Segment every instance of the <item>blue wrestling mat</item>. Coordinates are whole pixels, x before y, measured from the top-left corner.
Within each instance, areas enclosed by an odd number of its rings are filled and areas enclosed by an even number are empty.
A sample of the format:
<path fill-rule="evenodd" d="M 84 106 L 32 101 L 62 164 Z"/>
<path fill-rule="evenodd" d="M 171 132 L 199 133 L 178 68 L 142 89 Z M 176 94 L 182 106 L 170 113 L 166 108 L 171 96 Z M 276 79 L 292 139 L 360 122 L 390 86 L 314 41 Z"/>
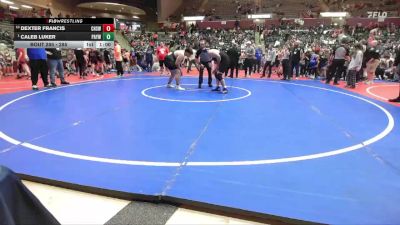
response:
<path fill-rule="evenodd" d="M 166 89 L 166 77 L 137 76 L 83 83 L 35 92 L 28 91 L 0 96 L 0 163 L 21 174 L 56 181 L 114 192 L 185 201 L 229 209 L 236 209 L 245 212 L 313 222 L 335 224 L 400 224 L 400 131 L 397 123 L 400 118 L 400 108 L 315 81 L 279 81 L 248 79 L 227 79 L 229 94 L 212 93 L 209 88 L 197 89 L 197 79 L 188 77 L 182 81 L 186 91 Z"/>

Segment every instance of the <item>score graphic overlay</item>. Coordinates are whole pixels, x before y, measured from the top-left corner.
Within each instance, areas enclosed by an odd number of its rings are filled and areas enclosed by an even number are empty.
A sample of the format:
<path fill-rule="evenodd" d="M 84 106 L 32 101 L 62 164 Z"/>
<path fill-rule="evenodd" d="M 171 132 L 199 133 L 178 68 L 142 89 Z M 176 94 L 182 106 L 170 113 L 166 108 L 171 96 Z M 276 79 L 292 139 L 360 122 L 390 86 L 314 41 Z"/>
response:
<path fill-rule="evenodd" d="M 53 18 L 15 18 L 14 23 L 14 47 L 17 48 L 114 48 L 114 18 Z"/>

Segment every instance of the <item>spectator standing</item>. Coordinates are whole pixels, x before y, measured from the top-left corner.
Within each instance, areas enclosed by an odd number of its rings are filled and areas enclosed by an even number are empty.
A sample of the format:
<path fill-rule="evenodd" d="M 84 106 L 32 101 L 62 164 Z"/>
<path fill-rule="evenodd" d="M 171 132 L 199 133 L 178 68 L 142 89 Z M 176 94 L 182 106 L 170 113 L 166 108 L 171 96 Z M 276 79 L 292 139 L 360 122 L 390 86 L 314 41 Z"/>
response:
<path fill-rule="evenodd" d="M 361 44 L 360 43 L 356 43 L 358 44 L 355 44 L 354 49 L 350 55 L 351 56 L 351 60 L 348 67 L 347 79 L 347 83 L 346 87 L 351 88 L 355 88 L 356 82 L 357 74 L 360 70 L 362 66 L 363 58 L 363 54 L 362 50 L 363 48 Z"/>
<path fill-rule="evenodd" d="M 282 58 L 281 62 L 282 66 L 283 78 L 282 80 L 288 80 L 290 81 L 292 76 L 292 72 L 290 62 L 290 54 L 291 56 L 288 46 L 284 46 L 281 52 Z"/>
<path fill-rule="evenodd" d="M 292 50 L 290 52 L 290 64 L 291 68 L 290 73 L 290 77 L 292 77 L 293 73 L 293 69 L 295 69 L 296 73 L 296 79 L 298 79 L 300 70 L 300 62 L 301 56 L 303 53 L 302 49 L 299 47 L 299 43 L 300 42 L 296 41 L 293 46 Z"/>
<path fill-rule="evenodd" d="M 154 51 L 154 47 L 152 46 L 148 46 L 147 50 L 146 51 L 145 59 L 146 63 L 146 67 L 148 72 L 152 72 L 153 65 L 154 63 L 153 59 Z"/>
<path fill-rule="evenodd" d="M 257 70 L 257 73 L 260 73 L 261 68 L 261 64 L 263 55 L 263 51 L 261 47 L 262 46 L 258 46 L 255 51 L 255 59 L 254 63 L 255 62 L 253 67 L 254 69 L 253 68 L 253 73 L 256 73 Z"/>
<path fill-rule="evenodd" d="M 239 65 L 240 51 L 237 44 L 235 43 L 233 43 L 232 47 L 228 49 L 227 54 L 229 57 L 230 61 L 229 70 L 230 68 L 230 73 L 229 77 L 233 78 L 234 70 L 236 70 L 236 74 L 235 72 L 236 78 L 238 78 Z M 226 73 L 227 75 L 227 72 Z"/>
<path fill-rule="evenodd" d="M 83 49 L 79 48 L 75 50 L 74 49 L 74 53 L 76 58 L 77 67 L 79 70 L 80 79 L 86 79 L 87 76 L 86 71 L 86 67 L 87 63 L 85 58 Z"/>
<path fill-rule="evenodd" d="M 39 89 L 37 85 L 39 73 L 41 74 L 42 82 L 43 80 L 44 87 L 51 87 L 51 85 L 49 85 L 48 78 L 48 72 L 47 61 L 46 63 L 47 57 L 46 52 L 44 48 L 28 48 L 27 50 L 27 54 L 29 58 L 29 64 L 31 69 L 31 73 L 32 89 L 35 90 L 39 90 Z"/>
<path fill-rule="evenodd" d="M 266 61 L 264 65 L 263 73 L 261 77 L 265 77 L 265 74 L 268 67 L 268 78 L 270 78 L 272 73 L 272 68 L 275 63 L 276 57 L 277 56 L 276 51 L 271 44 L 270 46 L 269 44 L 268 50 L 266 56 Z"/>
<path fill-rule="evenodd" d="M 164 71 L 165 57 L 168 55 L 169 51 L 168 47 L 165 46 L 164 42 L 161 42 L 159 46 L 156 51 L 157 58 L 158 58 L 160 69 L 160 74 L 163 75 Z"/>
<path fill-rule="evenodd" d="M 122 77 L 124 73 L 122 65 L 122 56 L 121 47 L 118 42 L 119 41 L 114 41 L 114 56 L 116 65 L 117 73 L 117 77 Z"/>
<path fill-rule="evenodd" d="M 343 72 L 345 64 L 345 59 L 348 54 L 348 51 L 345 44 L 345 40 L 343 39 L 340 46 L 334 51 L 334 57 L 331 66 L 330 66 L 328 75 L 326 81 L 326 85 L 327 83 L 328 85 L 334 76 L 334 80 L 333 84 L 338 86 L 338 82 Z"/>
<path fill-rule="evenodd" d="M 53 87 L 57 87 L 57 85 L 55 81 L 55 75 L 56 71 L 57 71 L 61 81 L 62 86 L 63 85 L 67 85 L 70 83 L 65 80 L 64 73 L 64 67 L 62 59 L 61 50 L 52 48 L 50 49 L 46 49 L 47 57 L 47 61 L 50 73 L 50 80 L 51 84 L 49 84 Z"/>
<path fill-rule="evenodd" d="M 255 50 L 253 46 L 251 41 L 248 41 L 246 42 L 245 53 L 244 67 L 245 73 L 245 77 L 251 76 L 252 69 L 253 65 L 253 61 L 255 57 Z"/>

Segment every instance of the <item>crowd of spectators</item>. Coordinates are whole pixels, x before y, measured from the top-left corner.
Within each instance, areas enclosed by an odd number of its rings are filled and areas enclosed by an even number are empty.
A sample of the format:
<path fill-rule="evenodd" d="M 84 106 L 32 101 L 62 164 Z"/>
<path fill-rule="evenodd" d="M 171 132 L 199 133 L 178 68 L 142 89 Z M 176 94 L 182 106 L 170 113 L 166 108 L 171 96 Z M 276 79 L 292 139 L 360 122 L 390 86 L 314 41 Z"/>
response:
<path fill-rule="evenodd" d="M 355 83 L 365 80 L 369 85 L 374 79 L 399 80 L 399 61 L 400 29 L 394 25 L 382 26 L 375 24 L 366 27 L 358 26 L 353 27 L 332 25 L 328 26 L 321 25 L 307 28 L 298 23 L 286 23 L 282 21 L 280 25 L 256 30 L 242 30 L 238 28 L 229 30 L 217 29 L 200 29 L 193 23 L 189 28 L 179 24 L 174 31 L 166 31 L 162 33 L 128 32 L 123 33 L 131 45 L 126 49 L 121 49 L 121 54 L 124 72 L 139 71 L 155 71 L 160 69 L 159 58 L 158 54 L 161 42 L 165 43 L 165 47 L 171 52 L 189 47 L 199 49 L 200 40 L 206 41 L 208 49 L 216 49 L 230 53 L 230 56 L 235 55 L 235 69 L 245 69 L 246 76 L 250 76 L 258 73 L 261 77 L 270 76 L 273 70 L 276 75 L 282 75 L 283 79 L 291 79 L 294 72 L 296 78 L 303 76 L 316 79 L 323 79 L 328 82 L 333 79 L 335 84 L 341 79 L 346 80 L 351 88 L 355 88 Z M 86 49 L 76 49 L 78 50 L 60 51 L 58 59 L 62 60 L 67 76 L 71 74 L 78 74 L 84 80 L 88 75 L 99 76 L 116 68 L 112 50 Z M 15 70 L 14 60 L 17 64 L 17 77 L 28 76 L 32 73 L 23 64 L 29 59 L 23 51 L 6 49 L 0 56 L 0 75 L 12 75 Z M 250 3 L 234 1 L 237 6 L 237 13 L 253 13 L 245 10 L 252 8 Z M 10 42 L 11 37 L 7 31 L 3 31 L 0 35 L 1 40 Z M 353 65 L 359 65 L 355 61 L 360 61 L 359 50 L 363 53 L 361 69 Z M 58 72 L 53 70 L 49 86 L 55 86 L 54 75 Z M 193 59 L 187 59 L 188 72 L 193 64 Z M 256 31 L 260 33 L 260 43 L 255 43 Z M 52 54 L 47 50 L 46 60 L 52 61 Z M 62 85 L 68 83 L 64 78 L 58 70 Z M 52 16 L 49 10 L 46 15 Z M 338 55 L 338 48 L 342 52 Z"/>

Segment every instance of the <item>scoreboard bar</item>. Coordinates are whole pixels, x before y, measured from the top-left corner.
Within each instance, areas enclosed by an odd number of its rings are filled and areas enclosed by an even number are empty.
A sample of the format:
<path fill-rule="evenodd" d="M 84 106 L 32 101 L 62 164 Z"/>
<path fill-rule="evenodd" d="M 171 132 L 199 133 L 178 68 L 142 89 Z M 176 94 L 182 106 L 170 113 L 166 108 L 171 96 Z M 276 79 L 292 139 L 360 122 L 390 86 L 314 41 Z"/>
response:
<path fill-rule="evenodd" d="M 62 25 L 58 24 L 54 25 L 39 25 L 23 24 L 19 24 L 14 26 L 14 31 L 15 33 L 20 32 L 30 32 L 34 33 L 43 32 L 113 32 L 114 30 L 113 23 L 108 26 L 103 26 L 102 24 L 96 25 L 83 24 L 75 25 Z"/>
<path fill-rule="evenodd" d="M 15 18 L 14 20 L 14 24 L 18 25 L 25 24 L 35 24 L 33 25 L 42 24 L 98 24 L 114 24 L 114 19 L 112 18 Z"/>
<path fill-rule="evenodd" d="M 14 23 L 14 47 L 17 48 L 113 48 L 114 34 L 114 19 L 110 18 L 30 18 L 15 18 Z"/>
<path fill-rule="evenodd" d="M 14 41 L 56 41 L 54 40 L 61 41 L 113 41 L 114 39 L 114 32 L 62 32 L 52 33 L 48 32 L 44 33 L 23 33 L 19 32 L 14 34 Z"/>
<path fill-rule="evenodd" d="M 59 48 L 63 49 L 86 48 L 113 48 L 114 46 L 114 42 L 112 41 L 15 41 L 14 44 L 15 48 Z"/>

